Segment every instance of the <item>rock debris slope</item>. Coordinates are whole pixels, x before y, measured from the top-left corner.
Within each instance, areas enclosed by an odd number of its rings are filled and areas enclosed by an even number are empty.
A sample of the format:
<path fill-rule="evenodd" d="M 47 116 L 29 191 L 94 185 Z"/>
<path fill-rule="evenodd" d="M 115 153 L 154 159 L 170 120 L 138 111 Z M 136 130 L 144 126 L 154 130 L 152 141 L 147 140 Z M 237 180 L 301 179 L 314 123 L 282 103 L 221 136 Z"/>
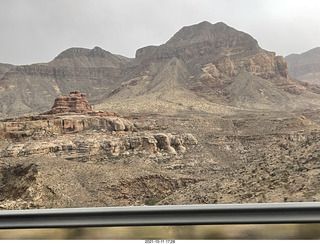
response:
<path fill-rule="evenodd" d="M 131 59 L 110 53 L 98 47 L 92 49 L 76 48 L 71 48 L 61 53 L 52 62 L 21 66 L 15 66 L 1 65 L 0 90 L 0 116 L 19 116 L 24 114 L 41 113 L 49 109 L 54 98 L 74 90 L 80 90 L 85 92 L 90 103 L 99 110 L 107 110 L 125 113 L 132 112 L 165 112 L 172 113 L 183 112 L 230 113 L 244 109 L 266 109 L 289 110 L 291 105 L 295 109 L 319 107 L 318 96 L 310 87 L 303 85 L 289 77 L 287 66 L 284 58 L 260 48 L 257 41 L 249 35 L 230 27 L 223 23 L 212 24 L 208 22 L 202 22 L 195 25 L 184 27 L 163 45 L 145 47 L 137 50 L 135 58 Z M 257 86 L 247 88 L 253 93 L 261 92 L 262 105 L 257 99 L 255 106 L 236 96 L 241 95 L 239 91 L 229 92 L 239 86 L 232 84 L 247 76 L 259 83 L 264 82 L 270 84 L 259 91 Z M 265 95 L 271 93 L 275 96 L 270 97 Z M 269 92 L 267 88 L 274 90 Z M 282 94 L 286 99 L 282 99 Z"/>

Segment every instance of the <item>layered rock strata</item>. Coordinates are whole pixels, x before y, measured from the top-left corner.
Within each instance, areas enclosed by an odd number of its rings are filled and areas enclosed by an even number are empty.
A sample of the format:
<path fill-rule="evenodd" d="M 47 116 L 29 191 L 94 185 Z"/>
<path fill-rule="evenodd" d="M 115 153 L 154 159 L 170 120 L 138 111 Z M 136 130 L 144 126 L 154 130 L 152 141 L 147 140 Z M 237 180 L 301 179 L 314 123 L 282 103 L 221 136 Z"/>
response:
<path fill-rule="evenodd" d="M 114 113 L 98 111 L 93 111 L 84 95 L 77 91 L 65 96 L 56 98 L 54 105 L 50 111 L 42 115 L 7 119 L 0 121 L 0 140 L 2 140 L 0 147 L 0 157 L 22 157 L 38 155 L 50 155 L 54 157 L 62 157 L 66 159 L 81 161 L 96 160 L 100 160 L 107 157 L 126 156 L 139 153 L 150 155 L 161 154 L 167 154 L 174 155 L 178 153 L 184 153 L 186 149 L 185 145 L 196 145 L 197 141 L 191 134 L 173 135 L 170 133 L 161 133 L 157 131 L 140 132 L 132 122 Z"/>
<path fill-rule="evenodd" d="M 86 130 L 98 130 L 103 129 L 110 132 L 115 131 L 135 131 L 136 129 L 133 124 L 129 121 L 123 118 L 116 117 L 110 116 L 93 116 L 79 115 L 76 114 L 72 115 L 67 115 L 56 117 L 39 116 L 35 117 L 29 117 L 24 120 L 20 119 L 16 119 L 19 121 L 12 120 L 8 120 L 0 121 L 0 139 L 21 139 L 30 137 L 37 138 L 43 136 L 75 133 L 80 132 Z"/>
<path fill-rule="evenodd" d="M 49 111 L 44 114 L 50 114 L 69 113 L 80 113 L 89 112 L 93 111 L 91 106 L 88 102 L 86 98 L 86 94 L 80 93 L 80 91 L 73 91 L 75 92 L 70 92 L 70 95 L 60 96 L 59 97 L 55 99 L 54 104 L 50 111 Z"/>
<path fill-rule="evenodd" d="M 166 155 L 174 155 L 180 153 L 184 153 L 186 150 L 186 146 L 196 145 L 199 142 L 190 134 L 177 135 L 160 133 L 150 133 L 118 134 L 110 135 L 104 131 L 70 135 L 67 137 L 62 135 L 52 139 L 49 141 L 45 139 L 39 140 L 27 140 L 16 143 L 10 143 L 1 147 L 0 148 L 0 157 L 25 157 L 39 155 L 48 155 L 54 157 L 61 157 L 65 159 L 85 162 L 89 160 L 94 161 L 99 160 L 103 160 L 109 157 L 128 157 L 137 154 L 156 157 Z"/>

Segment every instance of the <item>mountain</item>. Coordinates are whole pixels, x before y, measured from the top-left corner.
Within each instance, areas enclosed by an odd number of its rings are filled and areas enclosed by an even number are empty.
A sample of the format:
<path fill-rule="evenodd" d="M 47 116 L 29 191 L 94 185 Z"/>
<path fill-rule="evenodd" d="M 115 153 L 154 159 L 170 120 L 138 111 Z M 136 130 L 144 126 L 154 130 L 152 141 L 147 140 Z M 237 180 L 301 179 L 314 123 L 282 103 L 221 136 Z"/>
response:
<path fill-rule="evenodd" d="M 75 48 L 69 49 L 63 52 L 52 61 L 48 63 L 36 64 L 20 66 L 12 66 L 2 77 L 0 81 L 0 103 L 0 116 L 14 116 L 47 111 L 55 97 L 77 89 L 86 92 L 92 101 L 99 98 L 100 94 L 104 94 L 106 89 L 122 74 L 122 66 L 127 63 L 129 59 L 118 55 L 114 55 L 97 47 L 93 49 Z"/>
<path fill-rule="evenodd" d="M 288 69 L 290 76 L 302 81 L 320 85 L 320 47 L 316 47 L 316 48 L 310 50 L 306 52 L 299 54 L 291 54 L 285 57 L 286 61 L 288 64 Z"/>
<path fill-rule="evenodd" d="M 121 81 L 105 101 L 95 106 L 98 108 L 110 110 L 115 109 L 120 112 L 173 112 L 182 111 L 186 112 L 225 113 L 231 113 L 246 109 L 256 109 L 287 110 L 318 106 L 319 95 L 310 92 L 304 87 L 288 76 L 287 65 L 283 57 L 276 56 L 274 52 L 268 52 L 259 47 L 258 42 L 248 34 L 234 29 L 223 23 L 211 24 L 207 22 L 202 22 L 196 25 L 184 27 L 180 30 L 165 44 L 158 46 L 149 46 L 137 50 L 132 73 Z M 247 86 L 247 88 L 258 95 L 248 103 L 245 98 L 248 94 L 234 90 L 230 87 L 235 81 L 242 80 L 244 77 L 250 77 L 251 84 L 262 83 L 268 84 L 268 89 L 275 90 L 269 92 L 261 89 L 256 86 Z M 125 106 L 120 101 L 125 101 Z M 249 81 L 244 79 L 243 83 Z"/>
<path fill-rule="evenodd" d="M 153 46 L 139 49 L 136 54 L 137 58 L 151 59 L 154 58 L 158 59 L 176 57 L 182 60 L 187 61 L 194 60 L 202 62 L 214 61 L 226 55 L 244 54 L 245 56 L 260 51 L 257 41 L 247 34 L 234 29 L 221 22 L 213 25 L 205 21 L 195 25 L 184 27 L 180 30 L 164 44 L 158 47 Z"/>
<path fill-rule="evenodd" d="M 0 65 L 0 117 L 6 117 L 0 120 L 0 209 L 100 207 L 165 204 L 214 204 L 319 201 L 320 96 L 314 86 L 290 77 L 285 59 L 261 48 L 254 38 L 223 23 L 211 24 L 206 21 L 195 25 L 184 27 L 162 45 L 145 47 L 137 50 L 136 57 L 131 59 L 116 55 L 97 47 L 92 49 L 71 48 L 63 52 L 50 62 L 23 66 Z"/>
<path fill-rule="evenodd" d="M 286 63 L 283 57 L 278 56 L 273 52 L 266 51 L 259 47 L 258 42 L 248 34 L 237 30 L 221 22 L 214 24 L 205 21 L 195 25 L 184 27 L 165 43 L 159 46 L 149 46 L 137 50 L 135 58 L 132 59 L 113 54 L 98 47 L 92 49 L 78 48 L 71 48 L 63 52 L 50 62 L 46 63 L 1 68 L 0 89 L 0 117 L 15 116 L 43 112 L 48 110 L 56 97 L 77 89 L 85 92 L 89 101 L 96 109 L 127 113 L 173 113 L 196 112 L 216 114 L 229 114 L 244 110 L 292 110 L 319 107 L 319 95 L 289 77 Z M 246 98 L 251 94 L 255 94 L 250 101 Z"/>
<path fill-rule="evenodd" d="M 118 55 L 114 55 L 111 53 L 104 50 L 99 47 L 96 47 L 91 50 L 83 48 L 71 48 L 66 50 L 61 53 L 52 61 L 47 65 L 54 67 L 77 67 L 90 68 L 111 67 L 118 67 L 130 61 L 131 59 Z"/>

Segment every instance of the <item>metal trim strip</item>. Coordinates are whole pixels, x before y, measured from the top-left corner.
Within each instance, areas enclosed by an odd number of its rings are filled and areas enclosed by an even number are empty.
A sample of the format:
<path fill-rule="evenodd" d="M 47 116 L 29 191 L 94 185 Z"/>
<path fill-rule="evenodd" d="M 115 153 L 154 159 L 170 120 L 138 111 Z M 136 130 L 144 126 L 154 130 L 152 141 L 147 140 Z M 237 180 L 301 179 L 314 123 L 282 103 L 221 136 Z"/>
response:
<path fill-rule="evenodd" d="M 107 226 L 138 226 L 181 225 L 244 224 L 309 223 L 313 223 L 320 222 L 320 202 L 302 202 L 300 203 L 271 203 L 249 204 L 228 204 L 182 205 L 148 206 L 121 207 L 75 208 L 26 210 L 4 210 L 0 211 L 0 229 L 42 228 L 92 227 Z"/>

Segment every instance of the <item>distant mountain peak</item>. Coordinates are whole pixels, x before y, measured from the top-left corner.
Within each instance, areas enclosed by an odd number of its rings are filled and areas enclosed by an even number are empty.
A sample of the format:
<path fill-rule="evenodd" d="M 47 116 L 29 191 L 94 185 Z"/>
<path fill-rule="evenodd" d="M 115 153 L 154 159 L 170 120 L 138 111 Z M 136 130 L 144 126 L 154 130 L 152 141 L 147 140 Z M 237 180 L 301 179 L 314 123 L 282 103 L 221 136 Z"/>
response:
<path fill-rule="evenodd" d="M 233 54 L 246 53 L 246 55 L 256 53 L 262 50 L 259 46 L 257 41 L 253 37 L 248 34 L 233 28 L 222 22 L 212 24 L 206 20 L 197 24 L 189 26 L 185 26 L 172 36 L 165 44 L 158 46 L 149 46 L 137 50 L 136 54 L 136 58 L 141 59 L 165 59 L 173 57 L 176 57 L 184 61 L 198 58 L 204 62 L 211 62 L 215 59 L 226 55 Z"/>
<path fill-rule="evenodd" d="M 70 48 L 62 52 L 53 60 L 49 64 L 49 65 L 57 67 L 67 66 L 72 67 L 116 67 L 123 64 L 128 62 L 130 59 L 122 56 L 113 54 L 97 46 L 92 49 L 82 48 L 76 47 Z"/>
<path fill-rule="evenodd" d="M 81 56 L 94 57 L 101 57 L 103 58 L 111 55 L 111 53 L 102 49 L 103 48 L 98 47 L 94 47 L 93 49 L 82 48 L 76 47 L 72 47 L 74 48 L 70 48 L 60 53 L 57 57 L 58 58 L 72 58 Z"/>
<path fill-rule="evenodd" d="M 232 45 L 235 41 L 242 45 L 249 46 L 253 49 L 259 48 L 258 46 L 258 42 L 252 37 L 250 35 L 243 32 L 235 29 L 222 22 L 220 22 L 213 24 L 207 21 L 204 21 L 197 24 L 189 26 L 186 26 L 180 29 L 165 45 L 170 46 L 183 46 L 198 43 L 206 43 L 204 42 L 217 43 L 214 46 L 218 45 L 219 40 L 224 42 L 228 46 Z"/>
<path fill-rule="evenodd" d="M 202 27 L 215 28 L 222 28 L 220 27 L 226 28 L 230 28 L 234 29 L 226 24 L 227 23 L 222 22 L 218 22 L 214 24 L 213 24 L 208 21 L 203 21 L 199 23 L 194 25 L 196 27 L 200 27 L 204 28 Z"/>
<path fill-rule="evenodd" d="M 311 83 L 319 85 L 320 83 L 320 47 L 317 47 L 300 54 L 291 54 L 285 57 L 286 60 L 288 64 L 289 72 L 290 76 L 302 81 Z"/>

